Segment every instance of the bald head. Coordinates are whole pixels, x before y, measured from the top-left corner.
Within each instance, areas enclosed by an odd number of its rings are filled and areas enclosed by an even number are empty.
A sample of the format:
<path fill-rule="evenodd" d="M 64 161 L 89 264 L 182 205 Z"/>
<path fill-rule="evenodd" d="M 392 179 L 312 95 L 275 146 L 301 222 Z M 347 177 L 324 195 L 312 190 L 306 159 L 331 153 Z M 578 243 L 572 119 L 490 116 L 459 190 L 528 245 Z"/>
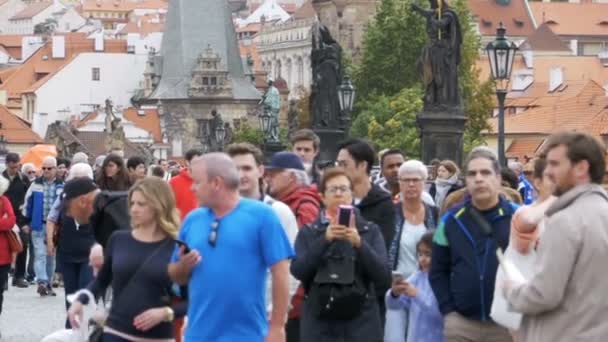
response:
<path fill-rule="evenodd" d="M 217 177 L 222 178 L 227 189 L 238 191 L 239 181 L 238 171 L 235 163 L 226 153 L 211 153 L 196 157 L 191 162 L 193 173 L 205 172 L 207 180 L 211 180 Z"/>

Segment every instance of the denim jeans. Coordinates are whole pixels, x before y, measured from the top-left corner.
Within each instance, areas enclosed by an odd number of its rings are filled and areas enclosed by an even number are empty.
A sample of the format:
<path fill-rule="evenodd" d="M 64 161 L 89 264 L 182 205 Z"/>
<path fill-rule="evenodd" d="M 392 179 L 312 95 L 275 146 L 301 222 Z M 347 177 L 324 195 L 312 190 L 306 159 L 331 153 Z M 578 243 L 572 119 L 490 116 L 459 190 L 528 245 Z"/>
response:
<path fill-rule="evenodd" d="M 65 262 L 59 261 L 58 264 L 61 264 L 66 297 L 66 309 L 70 308 L 67 300 L 67 296 L 76 292 L 81 289 L 85 288 L 93 281 L 93 274 L 91 268 L 87 262 L 76 263 L 72 262 Z M 66 329 L 70 329 L 71 327 L 69 320 L 66 320 Z"/>
<path fill-rule="evenodd" d="M 49 285 L 53 277 L 55 269 L 55 256 L 47 256 L 46 231 L 44 228 L 42 231 L 32 231 L 32 242 L 34 246 L 35 253 L 34 268 L 38 283 L 42 283 Z"/>

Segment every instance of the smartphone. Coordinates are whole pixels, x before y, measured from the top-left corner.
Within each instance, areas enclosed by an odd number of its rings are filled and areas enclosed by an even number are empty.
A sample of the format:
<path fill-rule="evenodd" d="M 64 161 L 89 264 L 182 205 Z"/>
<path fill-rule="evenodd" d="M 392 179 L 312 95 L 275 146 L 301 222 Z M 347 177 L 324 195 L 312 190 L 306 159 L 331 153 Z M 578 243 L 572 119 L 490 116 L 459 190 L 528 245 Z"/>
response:
<path fill-rule="evenodd" d="M 182 245 L 184 248 L 184 253 L 186 254 L 190 252 L 191 251 L 188 245 L 184 242 L 180 240 L 176 239 L 175 240 L 176 244 L 181 247 Z"/>
<path fill-rule="evenodd" d="M 348 227 L 350 224 L 350 219 L 353 211 L 353 207 L 350 205 L 340 205 L 338 208 L 338 224 L 344 226 Z"/>
<path fill-rule="evenodd" d="M 405 277 L 401 273 L 396 271 L 392 271 L 392 279 L 393 283 L 405 281 Z"/>

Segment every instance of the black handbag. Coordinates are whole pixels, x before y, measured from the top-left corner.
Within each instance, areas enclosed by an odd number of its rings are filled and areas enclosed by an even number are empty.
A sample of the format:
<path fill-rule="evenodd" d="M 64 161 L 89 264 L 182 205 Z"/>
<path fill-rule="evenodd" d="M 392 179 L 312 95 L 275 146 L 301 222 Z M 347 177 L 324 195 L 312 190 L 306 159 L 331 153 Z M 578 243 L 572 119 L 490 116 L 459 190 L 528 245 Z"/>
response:
<path fill-rule="evenodd" d="M 368 298 L 368 291 L 362 279 L 357 275 L 356 268 L 356 257 L 353 249 L 350 245 L 346 245 L 341 241 L 333 243 L 325 257 L 321 266 L 317 272 L 308 292 L 307 297 L 310 309 L 318 318 L 329 320 L 351 320 L 357 317 L 363 310 L 364 305 Z"/>

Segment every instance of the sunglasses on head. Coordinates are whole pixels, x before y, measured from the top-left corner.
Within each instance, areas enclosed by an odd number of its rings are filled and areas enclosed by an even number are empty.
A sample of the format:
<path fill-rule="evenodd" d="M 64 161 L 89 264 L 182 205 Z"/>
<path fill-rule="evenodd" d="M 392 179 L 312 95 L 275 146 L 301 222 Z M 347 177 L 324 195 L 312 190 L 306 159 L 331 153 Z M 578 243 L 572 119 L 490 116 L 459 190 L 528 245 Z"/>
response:
<path fill-rule="evenodd" d="M 211 230 L 208 239 L 208 243 L 213 247 L 215 247 L 217 242 L 219 225 L 219 220 L 215 219 L 211 224 Z"/>

